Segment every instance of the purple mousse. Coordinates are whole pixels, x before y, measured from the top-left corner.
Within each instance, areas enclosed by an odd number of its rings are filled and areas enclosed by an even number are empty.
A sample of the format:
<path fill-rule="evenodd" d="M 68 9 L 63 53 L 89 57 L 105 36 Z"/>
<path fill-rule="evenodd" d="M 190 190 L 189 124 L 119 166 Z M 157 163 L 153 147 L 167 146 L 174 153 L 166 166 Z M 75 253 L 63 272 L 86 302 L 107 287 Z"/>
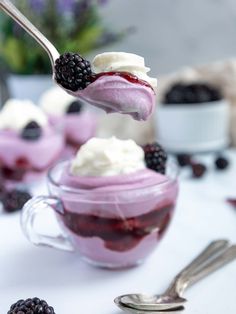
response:
<path fill-rule="evenodd" d="M 129 172 L 130 166 L 126 168 L 127 173 L 119 173 L 115 175 L 109 175 L 107 164 L 111 163 L 111 167 L 124 171 L 122 167 L 116 164 L 123 160 L 129 165 L 129 158 L 125 154 L 130 154 L 130 161 L 134 160 L 133 152 L 127 152 L 127 146 L 125 146 L 118 160 L 115 155 L 119 150 L 115 146 L 117 140 L 113 138 L 107 147 L 111 146 L 112 154 L 105 148 L 104 155 L 99 147 L 95 153 L 97 157 L 95 164 L 87 169 L 95 169 L 100 166 L 105 175 L 76 175 L 72 172 L 79 168 L 73 168 L 71 162 L 63 164 L 57 184 L 62 187 L 63 191 L 60 196 L 64 207 L 63 211 L 57 214 L 62 221 L 65 229 L 74 245 L 87 259 L 100 265 L 109 265 L 113 267 L 123 267 L 135 265 L 145 259 L 156 247 L 169 225 L 175 206 L 178 193 L 178 185 L 176 177 L 170 177 L 145 167 L 143 151 L 143 168 Z M 86 163 L 90 162 L 91 150 L 87 149 L 85 154 L 82 167 L 86 167 Z M 83 145 L 75 158 L 79 167 L 83 158 L 80 154 L 85 152 Z M 141 166 L 137 157 L 136 164 L 137 168 Z"/>

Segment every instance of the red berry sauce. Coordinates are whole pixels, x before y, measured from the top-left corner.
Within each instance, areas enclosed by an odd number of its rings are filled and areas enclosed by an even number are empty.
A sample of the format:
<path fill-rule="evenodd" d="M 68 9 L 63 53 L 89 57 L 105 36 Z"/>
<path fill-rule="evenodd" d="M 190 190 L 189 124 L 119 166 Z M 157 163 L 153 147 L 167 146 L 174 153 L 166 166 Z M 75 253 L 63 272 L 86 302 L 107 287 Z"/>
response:
<path fill-rule="evenodd" d="M 174 208 L 174 204 L 169 204 L 160 208 L 160 206 L 145 214 L 125 219 L 117 218 L 108 218 L 97 216 L 99 215 L 80 214 L 72 212 L 66 209 L 62 215 L 62 219 L 67 228 L 79 236 L 87 238 L 90 237 L 100 237 L 105 243 L 105 247 L 113 251 L 123 252 L 131 249 L 138 245 L 141 240 L 150 233 L 156 232 L 157 240 L 161 237 L 169 224 L 172 212 Z"/>
<path fill-rule="evenodd" d="M 102 72 L 97 74 L 93 74 L 91 77 L 91 83 L 95 81 L 99 78 L 105 76 L 119 76 L 123 78 L 132 83 L 137 84 L 144 86 L 149 87 L 153 90 L 152 86 L 147 82 L 138 78 L 138 77 L 128 72 L 115 72 L 112 71 L 108 72 Z"/>

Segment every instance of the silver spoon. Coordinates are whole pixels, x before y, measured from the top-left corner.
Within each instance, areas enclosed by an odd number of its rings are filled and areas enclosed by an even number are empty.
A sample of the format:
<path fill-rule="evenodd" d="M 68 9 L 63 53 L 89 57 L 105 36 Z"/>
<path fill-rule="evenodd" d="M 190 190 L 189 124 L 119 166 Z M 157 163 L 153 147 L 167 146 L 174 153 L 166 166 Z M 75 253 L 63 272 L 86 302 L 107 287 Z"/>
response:
<path fill-rule="evenodd" d="M 155 312 L 158 303 L 158 310 L 170 309 L 174 309 L 179 306 L 183 306 L 187 299 L 181 298 L 178 290 L 184 278 L 188 275 L 199 269 L 200 266 L 205 264 L 208 260 L 217 254 L 222 253 L 229 245 L 228 240 L 217 240 L 208 245 L 206 249 L 199 255 L 186 267 L 177 275 L 173 281 L 170 286 L 164 294 L 160 296 L 157 295 L 151 296 L 132 294 L 120 296 L 115 299 L 115 303 L 124 310 L 128 311 L 133 310 L 132 312 L 137 312 L 137 305 L 138 305 L 145 303 L 142 307 L 146 310 L 146 306 L 149 306 L 150 302 L 153 302 L 155 305 Z M 174 302 L 165 296 L 169 294 L 170 289 L 176 296 Z"/>
<path fill-rule="evenodd" d="M 182 306 L 187 301 L 181 296 L 186 289 L 186 288 L 192 285 L 216 270 L 222 267 L 236 258 L 236 246 L 234 245 L 228 248 L 228 241 L 222 240 L 212 242 L 196 259 L 195 259 L 177 275 L 165 293 L 161 295 L 148 296 L 141 294 L 131 294 L 119 296 L 115 299 L 115 303 L 119 304 L 127 309 L 131 308 L 133 309 L 145 311 L 159 311 L 173 309 Z"/>
<path fill-rule="evenodd" d="M 52 43 L 34 26 L 9 0 L 0 0 L 0 8 L 4 11 L 11 17 L 27 32 L 38 42 L 47 53 L 50 59 L 53 70 L 54 72 L 54 64 L 56 60 L 60 55 L 59 53 Z"/>

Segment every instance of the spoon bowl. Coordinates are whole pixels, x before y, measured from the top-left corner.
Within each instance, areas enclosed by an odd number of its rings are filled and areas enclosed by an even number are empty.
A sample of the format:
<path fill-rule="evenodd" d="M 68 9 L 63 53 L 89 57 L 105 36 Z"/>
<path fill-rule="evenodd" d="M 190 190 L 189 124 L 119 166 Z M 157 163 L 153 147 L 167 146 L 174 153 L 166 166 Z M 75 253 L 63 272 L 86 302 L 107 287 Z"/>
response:
<path fill-rule="evenodd" d="M 125 294 L 127 295 L 122 295 L 118 297 L 117 296 L 117 300 L 120 304 L 136 309 L 141 309 L 150 311 L 151 310 L 156 311 L 157 309 L 157 304 L 158 306 L 158 311 L 160 310 L 164 310 L 168 309 L 168 310 L 180 307 L 182 307 L 187 300 L 186 299 L 176 295 L 177 296 L 167 295 L 155 295 L 135 294 Z"/>
<path fill-rule="evenodd" d="M 182 312 L 185 308 L 182 306 L 178 306 L 174 308 L 168 309 L 164 309 L 156 310 L 158 309 L 152 310 L 142 310 L 127 306 L 127 305 L 121 303 L 119 297 L 115 298 L 117 299 L 114 299 L 115 304 L 122 310 L 125 312 L 135 314 L 147 314 L 148 311 L 148 314 L 159 314 L 176 313 L 182 313 Z"/>

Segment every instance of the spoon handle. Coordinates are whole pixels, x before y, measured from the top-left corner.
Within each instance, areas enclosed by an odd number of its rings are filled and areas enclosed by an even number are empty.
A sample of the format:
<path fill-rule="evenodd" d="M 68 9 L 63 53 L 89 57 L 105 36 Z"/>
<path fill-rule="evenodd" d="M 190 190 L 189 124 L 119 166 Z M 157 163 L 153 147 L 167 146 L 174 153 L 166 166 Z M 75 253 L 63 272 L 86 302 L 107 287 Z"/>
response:
<path fill-rule="evenodd" d="M 54 66 L 55 60 L 59 57 L 59 53 L 52 43 L 27 19 L 9 0 L 0 0 L 0 8 L 13 19 L 40 44 L 47 53 L 50 59 L 52 66 Z"/>
<path fill-rule="evenodd" d="M 170 295 L 174 295 L 175 296 L 177 295 L 182 296 L 185 290 L 202 279 L 236 259 L 236 245 L 232 245 L 220 253 L 210 258 L 202 264 L 202 267 L 197 269 L 191 273 L 184 274 L 184 276 L 176 277 L 176 278 L 169 289 L 167 290 Z"/>
<path fill-rule="evenodd" d="M 183 282 L 185 282 L 187 276 L 187 278 L 200 269 L 216 256 L 223 252 L 229 247 L 229 243 L 227 240 L 221 239 L 212 242 L 189 264 L 176 276 L 174 280 L 169 287 L 166 292 L 166 294 L 169 294 L 174 295 L 179 294 L 182 290 Z"/>
<path fill-rule="evenodd" d="M 186 280 L 183 292 L 187 287 L 189 287 L 216 271 L 226 265 L 232 261 L 236 259 L 236 245 L 233 245 L 230 247 L 224 252 L 220 255 L 211 261 L 202 269 L 198 271 L 186 279 Z"/>

